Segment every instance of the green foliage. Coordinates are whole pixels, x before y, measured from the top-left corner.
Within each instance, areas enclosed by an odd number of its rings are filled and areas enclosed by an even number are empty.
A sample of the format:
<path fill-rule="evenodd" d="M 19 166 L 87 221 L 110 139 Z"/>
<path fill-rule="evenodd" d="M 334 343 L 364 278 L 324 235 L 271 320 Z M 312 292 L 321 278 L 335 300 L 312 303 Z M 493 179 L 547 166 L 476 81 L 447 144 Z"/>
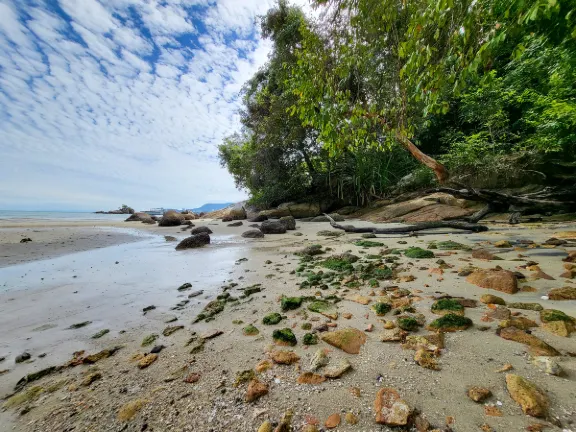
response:
<path fill-rule="evenodd" d="M 441 299 L 434 302 L 431 308 L 432 311 L 444 311 L 448 310 L 452 311 L 463 312 L 464 308 L 457 300 L 451 299 Z"/>
<path fill-rule="evenodd" d="M 466 317 L 450 313 L 437 319 L 430 323 L 429 327 L 432 329 L 441 331 L 443 330 L 448 331 L 461 329 L 465 329 L 469 327 L 473 324 L 471 319 Z"/>
<path fill-rule="evenodd" d="M 429 258 L 433 258 L 435 257 L 434 253 L 430 250 L 423 249 L 419 247 L 409 247 L 404 253 L 407 257 L 415 259 Z"/>

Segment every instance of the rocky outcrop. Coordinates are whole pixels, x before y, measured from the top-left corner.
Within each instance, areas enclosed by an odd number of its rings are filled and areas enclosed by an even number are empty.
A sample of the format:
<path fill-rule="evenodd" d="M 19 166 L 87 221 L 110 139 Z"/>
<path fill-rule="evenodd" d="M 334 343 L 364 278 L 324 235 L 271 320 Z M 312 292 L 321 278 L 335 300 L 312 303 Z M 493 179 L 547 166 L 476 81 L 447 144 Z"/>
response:
<path fill-rule="evenodd" d="M 106 211 L 100 211 L 94 212 L 97 214 L 133 214 L 135 213 L 134 209 L 128 206 L 124 205 L 123 206 L 116 210 Z"/>
<path fill-rule="evenodd" d="M 264 216 L 268 218 L 280 218 L 286 216 L 291 216 L 291 214 L 288 208 L 273 208 L 275 209 L 264 210 L 259 213 L 259 215 Z"/>
<path fill-rule="evenodd" d="M 134 221 L 138 221 L 142 222 L 148 220 L 152 220 L 151 216 L 147 213 L 143 212 L 137 212 L 132 214 L 124 221 L 129 222 Z"/>
<path fill-rule="evenodd" d="M 247 216 L 245 208 L 240 204 L 236 204 L 229 210 L 228 217 L 232 219 L 233 220 L 243 220 L 247 218 Z"/>
<path fill-rule="evenodd" d="M 269 220 L 262 222 L 262 223 L 259 230 L 265 234 L 282 234 L 286 233 L 287 229 L 285 225 L 282 222 L 278 221 L 273 221 Z"/>
<path fill-rule="evenodd" d="M 176 250 L 180 250 L 192 248 L 196 248 L 201 247 L 210 243 L 210 236 L 206 233 L 203 232 L 196 234 L 183 240 L 176 246 Z"/>
<path fill-rule="evenodd" d="M 313 217 L 317 216 L 321 214 L 321 209 L 319 203 L 285 203 L 284 205 L 280 205 L 279 208 L 287 208 L 292 216 L 298 219 L 299 218 Z"/>
<path fill-rule="evenodd" d="M 483 270 L 478 270 L 474 272 L 467 277 L 468 282 L 483 288 L 492 289 L 510 294 L 514 294 L 518 291 L 518 287 L 516 275 L 510 271 L 498 269 L 487 269 Z"/>

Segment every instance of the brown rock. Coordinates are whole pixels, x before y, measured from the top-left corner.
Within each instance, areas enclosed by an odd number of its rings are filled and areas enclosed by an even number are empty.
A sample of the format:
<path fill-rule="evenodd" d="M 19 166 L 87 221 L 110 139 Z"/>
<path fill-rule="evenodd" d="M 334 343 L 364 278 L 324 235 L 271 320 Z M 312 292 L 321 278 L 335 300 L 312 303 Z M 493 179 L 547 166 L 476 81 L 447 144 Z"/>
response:
<path fill-rule="evenodd" d="M 378 335 L 381 342 L 397 342 L 401 341 L 405 338 L 408 333 L 404 331 L 397 327 L 390 329 L 386 329 Z"/>
<path fill-rule="evenodd" d="M 486 388 L 482 387 L 473 386 L 468 389 L 467 393 L 468 397 L 474 401 L 479 403 L 482 402 L 491 396 L 492 394 L 490 390 Z"/>
<path fill-rule="evenodd" d="M 289 365 L 297 362 L 301 359 L 296 353 L 292 351 L 282 350 L 274 351 L 269 353 L 270 358 L 276 363 L 279 364 Z"/>
<path fill-rule="evenodd" d="M 319 384 L 327 380 L 324 376 L 310 372 L 305 372 L 299 376 L 297 380 L 298 384 Z"/>
<path fill-rule="evenodd" d="M 477 259 L 492 260 L 499 260 L 503 259 L 495 255 L 484 249 L 480 249 L 478 250 L 474 250 L 472 253 L 472 257 Z"/>
<path fill-rule="evenodd" d="M 345 420 L 348 424 L 353 425 L 357 424 L 358 422 L 358 417 L 351 412 L 348 412 L 345 416 Z"/>
<path fill-rule="evenodd" d="M 85 386 L 89 386 L 94 382 L 102 378 L 102 374 L 98 372 L 94 372 L 87 375 L 82 382 L 82 385 Z"/>
<path fill-rule="evenodd" d="M 576 278 L 576 270 L 572 269 L 571 270 L 567 270 L 560 275 L 561 278 L 569 279 L 573 279 Z"/>
<path fill-rule="evenodd" d="M 190 373 L 184 380 L 184 382 L 189 383 L 194 383 L 198 382 L 201 376 L 199 373 Z"/>
<path fill-rule="evenodd" d="M 481 302 L 485 304 L 489 304 L 506 305 L 506 302 L 500 297 L 490 294 L 483 294 L 480 299 Z"/>
<path fill-rule="evenodd" d="M 268 392 L 268 385 L 259 381 L 258 379 L 252 379 L 248 385 L 248 386 L 245 398 L 246 402 L 252 402 L 267 394 Z"/>
<path fill-rule="evenodd" d="M 258 428 L 257 432 L 273 432 L 273 426 L 271 422 L 267 421 L 261 424 L 262 425 Z"/>
<path fill-rule="evenodd" d="M 368 297 L 363 296 L 359 295 L 349 295 L 344 297 L 347 301 L 348 300 L 364 305 L 368 305 L 372 300 Z"/>
<path fill-rule="evenodd" d="M 341 419 L 340 415 L 336 413 L 329 416 L 325 423 L 325 427 L 329 429 L 331 429 L 335 428 L 340 425 Z"/>
<path fill-rule="evenodd" d="M 498 305 L 493 309 L 488 310 L 486 314 L 489 318 L 500 320 L 506 320 L 510 318 L 511 316 L 511 312 L 507 307 Z"/>
<path fill-rule="evenodd" d="M 321 337 L 323 341 L 340 349 L 350 354 L 358 354 L 362 345 L 365 343 L 367 338 L 365 333 L 355 328 L 346 328 L 338 330 L 324 333 Z"/>
<path fill-rule="evenodd" d="M 333 364 L 332 364 L 324 370 L 324 376 L 327 378 L 338 378 L 353 367 L 347 359 L 341 359 Z"/>
<path fill-rule="evenodd" d="M 347 319 L 351 319 L 352 318 L 352 314 L 350 313 L 344 313 L 342 314 L 343 318 Z"/>
<path fill-rule="evenodd" d="M 517 279 L 514 273 L 506 270 L 492 269 L 485 270 L 479 270 L 475 271 L 467 277 L 467 281 L 483 288 L 492 289 L 510 294 L 515 294 L 518 290 Z"/>
<path fill-rule="evenodd" d="M 141 399 L 137 399 L 129 402 L 121 407 L 118 412 L 117 417 L 119 421 L 128 421 L 132 419 L 144 406 L 149 401 Z"/>
<path fill-rule="evenodd" d="M 559 321 L 543 322 L 542 324 L 542 328 L 547 331 L 558 336 L 565 337 L 569 337 L 574 330 L 574 326 L 571 322 L 563 321 L 557 320 Z"/>
<path fill-rule="evenodd" d="M 430 422 L 422 415 L 420 414 L 415 417 L 414 421 L 414 425 L 417 431 L 420 432 L 428 432 L 431 426 Z"/>
<path fill-rule="evenodd" d="M 140 359 L 138 363 L 138 367 L 141 369 L 147 368 L 149 366 L 157 360 L 158 356 L 157 354 L 148 354 L 141 359 Z"/>
<path fill-rule="evenodd" d="M 550 300 L 576 300 L 576 287 L 571 287 L 568 286 L 560 288 L 556 288 L 549 291 L 548 296 Z"/>
<path fill-rule="evenodd" d="M 223 331 L 217 329 L 213 329 L 209 331 L 201 336 L 201 338 L 206 340 L 214 338 L 223 334 Z"/>
<path fill-rule="evenodd" d="M 409 417 L 412 411 L 405 401 L 400 398 L 400 396 L 396 390 L 391 388 L 383 388 L 378 391 L 374 404 L 374 407 L 376 415 L 376 423 L 392 426 L 403 426 L 408 424 Z"/>
<path fill-rule="evenodd" d="M 573 251 L 569 252 L 567 257 L 563 259 L 564 262 L 571 263 L 576 263 L 576 251 Z"/>
<path fill-rule="evenodd" d="M 501 240 L 494 243 L 494 246 L 500 248 L 509 248 L 513 246 L 508 241 L 504 240 L 503 240 Z"/>
<path fill-rule="evenodd" d="M 433 370 L 441 370 L 432 352 L 429 351 L 424 348 L 419 348 L 415 354 L 414 359 L 418 365 L 425 368 Z"/>
<path fill-rule="evenodd" d="M 520 405 L 525 414 L 535 417 L 547 417 L 549 402 L 547 396 L 531 382 L 520 376 L 512 374 L 506 374 L 506 385 L 511 397 Z"/>
<path fill-rule="evenodd" d="M 533 355 L 554 356 L 560 356 L 559 352 L 551 346 L 537 337 L 515 327 L 508 327 L 506 328 L 498 329 L 498 335 L 504 339 L 515 341 L 529 346 Z"/>
<path fill-rule="evenodd" d="M 485 414 L 488 416 L 502 417 L 503 415 L 502 411 L 497 407 L 492 405 L 485 405 L 484 408 Z"/>
<path fill-rule="evenodd" d="M 424 348 L 430 351 L 436 351 L 444 348 L 445 334 L 443 333 L 432 333 L 425 335 L 410 335 L 406 337 L 405 341 L 406 342 L 402 344 L 402 348 L 416 350 L 420 348 Z"/>
<path fill-rule="evenodd" d="M 521 330 L 526 330 L 530 328 L 537 327 L 538 325 L 536 322 L 525 317 L 517 317 L 501 321 L 498 325 L 503 328 L 506 327 L 515 327 Z"/>
<path fill-rule="evenodd" d="M 262 360 L 256 365 L 255 370 L 256 372 L 260 373 L 264 372 L 269 369 L 273 366 L 271 362 L 267 360 Z"/>

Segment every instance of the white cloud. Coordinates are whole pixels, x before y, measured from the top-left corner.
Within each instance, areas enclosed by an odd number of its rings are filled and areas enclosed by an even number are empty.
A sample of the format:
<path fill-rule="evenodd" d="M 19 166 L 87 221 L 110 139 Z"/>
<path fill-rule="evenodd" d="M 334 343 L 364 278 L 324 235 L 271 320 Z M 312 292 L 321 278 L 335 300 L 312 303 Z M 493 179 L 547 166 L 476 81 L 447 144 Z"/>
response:
<path fill-rule="evenodd" d="M 151 206 L 195 206 L 207 201 L 240 199 L 244 194 L 235 190 L 231 177 L 218 165 L 216 147 L 226 135 L 237 129 L 238 93 L 245 81 L 266 61 L 271 44 L 258 38 L 257 15 L 264 13 L 275 2 L 268 0 L 56 0 L 61 10 L 49 7 L 47 2 L 28 0 L 0 0 L 0 204 L 0 208 L 16 207 L 28 202 L 37 202 L 39 206 L 93 209 L 114 207 L 123 201 L 140 208 Z"/>

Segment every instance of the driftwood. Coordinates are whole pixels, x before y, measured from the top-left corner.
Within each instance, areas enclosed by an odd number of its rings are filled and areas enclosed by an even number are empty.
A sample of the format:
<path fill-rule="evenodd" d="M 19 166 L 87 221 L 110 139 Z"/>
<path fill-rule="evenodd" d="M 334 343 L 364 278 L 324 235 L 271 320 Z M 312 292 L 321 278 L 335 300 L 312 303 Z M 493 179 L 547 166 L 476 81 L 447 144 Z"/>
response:
<path fill-rule="evenodd" d="M 344 230 L 345 232 L 360 233 L 389 234 L 411 233 L 417 231 L 440 228 L 447 228 L 456 229 L 474 232 L 481 232 L 489 230 L 487 226 L 461 221 L 441 221 L 423 222 L 397 227 L 380 228 L 374 227 L 355 227 L 351 225 L 341 225 L 335 222 L 329 215 L 325 214 L 333 228 Z"/>

